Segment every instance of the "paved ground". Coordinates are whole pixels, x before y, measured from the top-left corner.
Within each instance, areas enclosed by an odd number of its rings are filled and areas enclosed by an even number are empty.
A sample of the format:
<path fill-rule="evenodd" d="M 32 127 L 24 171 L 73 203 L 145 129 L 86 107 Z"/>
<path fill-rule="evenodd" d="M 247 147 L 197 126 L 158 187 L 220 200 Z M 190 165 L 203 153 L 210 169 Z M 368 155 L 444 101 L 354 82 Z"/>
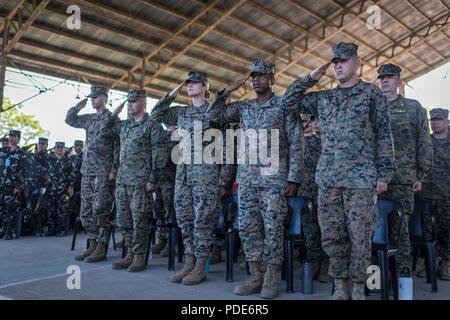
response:
<path fill-rule="evenodd" d="M 179 284 L 173 284 L 167 281 L 171 272 L 167 271 L 167 259 L 158 256 L 154 256 L 145 271 L 133 274 L 126 271 L 115 271 L 111 269 L 111 264 L 120 259 L 120 251 L 114 251 L 110 248 L 108 261 L 92 264 L 75 261 L 73 257 L 82 251 L 85 245 L 85 237 L 80 234 L 75 252 L 70 251 L 71 237 L 55 238 L 23 237 L 17 240 L 9 241 L 0 240 L 0 299 L 152 299 L 189 299 L 200 300 L 211 299 L 232 300 L 241 298 L 232 294 L 233 287 L 247 278 L 245 271 L 240 270 L 238 264 L 235 264 L 234 283 L 225 282 L 225 263 L 211 266 L 208 281 L 196 286 L 186 286 Z M 330 285 L 314 282 L 314 294 L 308 295 L 299 293 L 300 279 L 297 265 L 295 287 L 295 293 L 285 293 L 285 282 L 280 280 L 278 285 L 281 292 L 279 299 L 292 300 L 324 300 L 329 298 L 330 290 Z M 450 282 L 438 281 L 439 293 L 430 293 L 430 285 L 426 284 L 424 279 L 414 278 L 415 299 L 441 299 L 450 300 Z M 81 290 L 68 290 L 67 285 L 68 275 L 67 268 L 72 265 L 80 266 L 81 274 Z M 379 299 L 379 294 L 372 294 L 369 299 Z M 259 295 L 252 295 L 246 299 L 259 299 Z M 177 264 L 177 269 L 181 268 L 182 264 Z"/>

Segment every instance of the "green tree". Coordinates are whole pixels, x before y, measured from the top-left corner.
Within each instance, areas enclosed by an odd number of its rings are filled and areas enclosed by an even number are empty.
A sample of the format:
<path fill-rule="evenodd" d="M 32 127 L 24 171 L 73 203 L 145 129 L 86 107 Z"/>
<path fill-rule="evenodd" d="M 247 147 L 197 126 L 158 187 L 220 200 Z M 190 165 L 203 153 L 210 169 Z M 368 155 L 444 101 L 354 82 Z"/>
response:
<path fill-rule="evenodd" d="M 30 144 L 36 141 L 38 137 L 44 136 L 48 136 L 49 132 L 43 129 L 41 125 L 38 120 L 34 118 L 34 116 L 25 114 L 21 110 L 22 106 L 18 106 L 10 109 L 12 105 L 11 101 L 6 97 L 4 103 L 4 109 L 8 111 L 0 112 L 0 138 L 8 134 L 10 130 L 20 130 L 22 134 L 21 136 L 20 145 L 23 146 Z"/>

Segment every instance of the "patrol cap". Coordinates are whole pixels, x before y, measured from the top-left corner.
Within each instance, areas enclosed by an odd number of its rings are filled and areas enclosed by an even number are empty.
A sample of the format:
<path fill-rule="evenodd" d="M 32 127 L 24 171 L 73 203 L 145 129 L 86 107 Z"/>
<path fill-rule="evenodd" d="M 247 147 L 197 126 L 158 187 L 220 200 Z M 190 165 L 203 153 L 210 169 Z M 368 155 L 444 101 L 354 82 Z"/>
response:
<path fill-rule="evenodd" d="M 46 138 L 42 138 L 42 137 L 38 139 L 38 144 L 48 144 L 48 139 Z"/>
<path fill-rule="evenodd" d="M 195 83 L 204 83 L 208 82 L 208 77 L 206 73 L 199 71 L 195 71 L 195 70 L 188 73 L 188 78 L 186 79 L 186 83 L 194 82 Z"/>
<path fill-rule="evenodd" d="M 358 47 L 359 46 L 354 43 L 339 42 L 336 46 L 333 47 L 333 53 L 332 62 L 335 62 L 335 60 L 348 60 L 358 55 Z"/>
<path fill-rule="evenodd" d="M 251 65 L 250 66 L 250 74 L 255 73 L 261 73 L 266 74 L 270 73 L 275 74 L 275 65 L 271 62 L 266 61 L 262 59 L 258 59 L 254 61 L 253 61 Z"/>
<path fill-rule="evenodd" d="M 86 97 L 91 98 L 95 98 L 101 95 L 108 95 L 108 93 L 109 89 L 105 87 L 101 86 L 92 85 L 91 88 L 91 93 Z"/>
<path fill-rule="evenodd" d="M 74 146 L 83 146 L 84 144 L 85 143 L 81 140 L 75 140 L 74 142 Z"/>
<path fill-rule="evenodd" d="M 400 75 L 402 71 L 401 67 L 398 66 L 394 64 L 384 64 L 380 66 L 377 72 L 378 72 L 379 76 L 377 77 L 379 78 L 383 76 L 400 76 Z"/>
<path fill-rule="evenodd" d="M 63 142 L 56 142 L 55 145 L 56 148 L 61 147 L 65 147 L 65 143 Z"/>
<path fill-rule="evenodd" d="M 440 120 L 447 120 L 449 115 L 449 110 L 441 108 L 435 108 L 430 111 L 430 119 L 433 120 L 433 119 Z"/>
<path fill-rule="evenodd" d="M 9 135 L 10 136 L 15 136 L 19 138 L 20 140 L 21 135 L 21 131 L 15 130 L 10 130 Z"/>
<path fill-rule="evenodd" d="M 131 89 L 128 93 L 128 97 L 127 95 L 128 101 L 129 101 L 133 102 L 138 100 L 142 98 L 147 98 L 147 94 L 145 90 L 141 89 Z"/>

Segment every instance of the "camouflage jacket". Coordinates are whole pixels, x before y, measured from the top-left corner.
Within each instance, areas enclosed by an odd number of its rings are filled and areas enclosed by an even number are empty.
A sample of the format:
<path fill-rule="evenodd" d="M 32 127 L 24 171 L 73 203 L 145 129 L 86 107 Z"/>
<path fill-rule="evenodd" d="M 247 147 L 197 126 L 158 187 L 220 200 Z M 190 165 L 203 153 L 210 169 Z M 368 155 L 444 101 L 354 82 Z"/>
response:
<path fill-rule="evenodd" d="M 201 139 L 204 135 L 205 131 L 209 129 L 217 129 L 221 130 L 221 128 L 210 120 L 207 114 L 209 102 L 200 107 L 188 106 L 179 106 L 169 107 L 175 99 L 166 95 L 160 99 L 152 111 L 151 116 L 154 119 L 168 126 L 177 126 L 177 130 L 174 134 L 175 137 L 182 130 L 190 134 L 191 140 L 191 164 L 181 162 L 177 164 L 176 177 L 176 182 L 180 183 L 184 182 L 190 185 L 200 184 L 204 185 L 209 184 L 217 185 L 220 178 L 221 164 L 210 164 L 204 163 L 198 164 L 194 163 L 194 153 L 195 143 L 192 142 L 194 135 L 194 122 L 199 121 L 202 126 L 202 137 L 196 137 Z M 203 150 L 211 142 L 206 142 L 202 140 L 202 144 Z M 177 146 L 181 146 L 180 142 Z"/>
<path fill-rule="evenodd" d="M 49 158 L 47 174 L 47 189 L 49 194 L 66 194 L 69 187 L 74 187 L 75 181 L 75 173 L 72 161 L 65 155 L 58 159 L 56 156 L 52 156 Z"/>
<path fill-rule="evenodd" d="M 317 164 L 321 154 L 321 140 L 320 135 L 312 135 L 304 138 L 305 143 L 304 146 L 304 170 L 302 170 L 302 180 L 298 189 L 298 195 L 308 197 L 312 199 L 313 198 L 317 197 L 318 189 L 317 185 L 315 182 L 315 175 Z"/>
<path fill-rule="evenodd" d="M 86 135 L 86 141 L 83 156 L 83 161 L 81 169 L 82 176 L 94 176 L 107 175 L 111 173 L 117 174 L 119 155 L 119 142 L 112 133 L 107 130 L 101 131 L 101 125 L 104 120 L 112 114 L 109 110 L 100 115 L 94 114 L 77 115 L 79 111 L 75 106 L 68 111 L 66 118 L 66 123 L 72 127 L 85 129 Z"/>
<path fill-rule="evenodd" d="M 4 149 L 0 154 L 0 190 L 11 192 L 14 188 L 21 192 L 25 191 L 25 187 L 28 163 L 27 162 L 26 153 L 18 147 L 16 150 L 12 151 L 9 149 Z"/>
<path fill-rule="evenodd" d="M 395 168 L 395 160 L 392 135 L 389 118 L 389 110 L 384 96 L 379 88 L 374 85 L 360 81 L 353 88 L 342 89 L 338 87 L 333 89 L 303 95 L 305 82 L 314 85 L 315 81 L 309 77 L 297 79 L 287 90 L 284 102 L 289 109 L 296 110 L 301 113 L 317 114 L 321 131 L 322 151 L 316 171 L 316 182 L 320 188 L 375 188 L 377 181 L 390 182 L 393 176 Z"/>
<path fill-rule="evenodd" d="M 273 187 L 284 188 L 288 182 L 301 183 L 300 168 L 302 164 L 302 129 L 300 125 L 300 119 L 293 113 L 283 107 L 281 96 L 273 95 L 271 99 L 262 105 L 257 104 L 256 99 L 240 101 L 224 105 L 229 96 L 220 91 L 214 100 L 209 111 L 210 117 L 220 124 L 240 122 L 240 129 L 245 133 L 254 130 L 258 136 L 258 143 L 253 139 L 247 138 L 251 136 L 242 133 L 239 154 L 241 159 L 246 161 L 238 161 L 237 184 L 255 187 Z M 268 164 L 261 160 L 260 154 L 270 155 L 275 158 L 275 163 Z M 278 156 L 271 154 L 271 144 L 278 142 Z M 276 140 L 272 142 L 273 132 Z M 249 161 L 256 156 L 256 161 Z M 271 165 L 275 167 L 269 169 Z"/>
<path fill-rule="evenodd" d="M 444 139 L 436 139 L 432 134 L 431 138 L 433 149 L 433 158 L 431 172 L 422 187 L 422 194 L 425 198 L 435 200 L 443 201 L 450 200 L 450 135 Z"/>
<path fill-rule="evenodd" d="M 106 118 L 102 126 L 102 130 L 112 128 L 112 132 L 120 137 L 120 149 L 119 166 L 117 178 L 117 183 L 128 185 L 144 185 L 149 182 L 156 184 L 159 180 L 161 170 L 166 165 L 167 155 L 164 149 L 164 131 L 162 125 L 150 119 L 149 115 L 146 113 L 141 121 L 136 121 L 132 118 L 118 122 L 115 121 L 116 117 L 112 116 Z"/>
<path fill-rule="evenodd" d="M 425 109 L 421 106 L 419 102 L 399 96 L 396 100 L 388 102 L 390 117 L 391 128 L 393 136 L 396 162 L 397 168 L 391 183 L 394 184 L 403 184 L 412 185 L 416 181 L 423 181 L 430 171 L 432 162 L 432 145 L 430 137 L 428 121 Z"/>
<path fill-rule="evenodd" d="M 74 191 L 76 192 L 81 190 L 81 183 L 82 177 L 81 170 L 83 158 L 83 152 L 79 154 L 74 154 L 69 157 L 74 167 L 75 179 L 74 187 Z"/>
<path fill-rule="evenodd" d="M 36 189 L 42 187 L 46 187 L 47 172 L 48 164 L 50 156 L 47 152 L 39 152 L 32 155 L 28 164 L 26 188 L 29 193 Z"/>

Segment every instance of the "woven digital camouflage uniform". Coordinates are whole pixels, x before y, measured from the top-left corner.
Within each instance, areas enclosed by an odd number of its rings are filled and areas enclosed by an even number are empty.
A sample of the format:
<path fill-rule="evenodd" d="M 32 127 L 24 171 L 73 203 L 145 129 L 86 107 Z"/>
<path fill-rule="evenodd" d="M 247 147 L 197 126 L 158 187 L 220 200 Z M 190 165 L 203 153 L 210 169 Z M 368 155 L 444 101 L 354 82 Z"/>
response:
<path fill-rule="evenodd" d="M 3 210 L 2 223 L 4 228 L 9 223 L 13 223 L 13 227 L 15 226 L 16 218 L 18 215 L 19 211 L 24 205 L 24 200 L 25 184 L 28 164 L 25 152 L 18 147 L 16 150 L 12 151 L 9 149 L 4 149 L 0 154 L 0 206 Z"/>
<path fill-rule="evenodd" d="M 392 136 L 389 119 L 389 110 L 384 96 L 379 88 L 374 85 L 359 80 L 355 86 L 345 89 L 337 88 L 303 95 L 305 84 L 313 85 L 317 82 L 309 76 L 297 80 L 286 90 L 284 103 L 288 108 L 304 114 L 317 114 L 321 132 L 322 151 L 317 168 L 315 180 L 319 187 L 319 224 L 321 228 L 323 248 L 330 258 L 330 276 L 340 278 L 350 278 L 356 282 L 365 282 L 367 268 L 370 264 L 371 250 L 371 239 L 376 226 L 378 213 L 376 209 L 376 181 L 382 181 L 389 184 L 394 173 L 395 161 Z"/>
<path fill-rule="evenodd" d="M 302 230 L 305 236 L 307 253 L 308 259 L 320 261 L 328 258 L 323 249 L 321 243 L 321 234 L 317 214 L 318 202 L 317 204 L 318 188 L 314 180 L 316 168 L 321 152 L 321 142 L 320 135 L 314 134 L 314 135 L 304 137 L 304 169 L 301 173 L 303 178 L 299 186 L 298 192 L 297 194 L 311 199 L 313 203 L 312 212 L 305 210 L 302 215 Z"/>
<path fill-rule="evenodd" d="M 239 233 L 242 240 L 247 261 L 265 262 L 278 265 L 282 263 L 283 255 L 283 238 L 284 224 L 287 214 L 287 204 L 284 192 L 288 182 L 297 183 L 301 181 L 300 174 L 302 162 L 302 130 L 299 119 L 292 113 L 287 111 L 283 106 L 281 97 L 273 95 L 271 99 L 262 105 L 258 105 L 256 99 L 241 101 L 225 105 L 228 95 L 221 90 L 212 104 L 210 110 L 211 117 L 221 124 L 228 123 L 240 123 L 241 130 L 256 129 L 267 129 L 267 148 L 273 143 L 270 129 L 278 129 L 279 137 L 279 169 L 271 174 L 263 175 L 260 170 L 269 166 L 262 164 L 258 156 L 256 164 L 249 164 L 249 153 L 257 147 L 250 144 L 249 138 L 244 140 L 246 164 L 239 164 L 237 176 L 239 205 Z M 242 149 L 237 152 L 243 153 Z"/>
<path fill-rule="evenodd" d="M 31 155 L 30 160 L 28 163 L 28 166 L 26 182 L 26 189 L 28 193 L 30 193 L 39 188 L 46 186 L 47 171 L 48 163 L 50 156 L 47 152 L 38 152 Z"/>
<path fill-rule="evenodd" d="M 164 149 L 164 131 L 161 124 L 151 120 L 147 112 L 141 120 L 137 121 L 133 118 L 117 122 L 114 115 L 106 119 L 103 125 L 103 129 L 111 127 L 114 134 L 120 136 L 120 164 L 118 170 L 116 192 L 117 221 L 124 238 L 124 245 L 131 249 L 135 255 L 144 255 L 148 246 L 150 210 L 153 202 L 152 194 L 146 190 L 147 183 L 158 184 L 160 173 L 167 161 L 167 155 Z"/>
<path fill-rule="evenodd" d="M 80 218 L 84 229 L 86 230 L 88 239 L 96 239 L 100 242 L 107 242 L 111 231 L 110 222 L 110 212 L 112 204 L 112 191 L 114 186 L 108 182 L 108 175 L 117 173 L 119 154 L 119 142 L 109 130 L 101 131 L 101 125 L 104 120 L 112 114 L 108 109 L 102 115 L 92 114 L 77 115 L 79 111 L 75 106 L 68 111 L 66 118 L 66 123 L 72 127 L 85 129 L 86 134 L 85 145 L 81 170 L 82 177 L 81 186 L 81 199 Z"/>
<path fill-rule="evenodd" d="M 74 187 L 75 179 L 75 174 L 73 165 L 70 159 L 65 155 L 58 159 L 55 155 L 49 158 L 47 174 L 46 195 L 47 202 L 48 222 L 49 230 L 55 231 L 57 233 L 64 231 L 65 225 L 65 218 L 69 205 L 68 187 Z"/>
<path fill-rule="evenodd" d="M 185 249 L 185 254 L 197 257 L 203 257 L 208 255 L 209 248 L 213 239 L 213 231 L 218 214 L 219 194 L 220 164 L 189 164 L 179 163 L 176 170 L 175 189 L 174 199 L 177 222 L 181 230 Z M 152 111 L 152 117 L 168 126 L 175 126 L 179 129 L 188 130 L 192 138 L 194 131 L 194 121 L 201 121 L 203 134 L 206 130 L 213 128 L 220 129 L 220 126 L 214 125 L 209 119 L 207 112 L 209 103 L 205 103 L 203 106 L 195 107 L 191 105 L 187 107 L 179 106 L 169 107 L 175 99 L 166 95 L 160 99 Z M 194 155 L 194 143 L 191 143 L 191 155 Z M 203 147 L 207 146 L 210 142 L 203 142 Z"/>
<path fill-rule="evenodd" d="M 432 159 L 432 146 L 429 131 L 428 119 L 426 114 L 426 110 L 415 100 L 405 98 L 399 95 L 397 99 L 388 102 L 390 117 L 391 128 L 393 136 L 395 153 L 396 164 L 397 168 L 386 193 L 378 195 L 379 199 L 389 199 L 398 201 L 402 205 L 403 211 L 403 223 L 399 246 L 396 257 L 397 266 L 399 271 L 409 266 L 410 247 L 409 230 L 409 222 L 414 206 L 414 195 L 412 188 L 415 181 L 423 181 L 429 173 L 431 169 Z M 398 71 L 393 65 L 382 68 L 380 76 L 389 73 L 394 73 Z M 398 230 L 398 219 L 390 223 L 394 230 Z M 393 244 L 397 242 L 397 232 L 391 232 L 393 239 Z"/>

